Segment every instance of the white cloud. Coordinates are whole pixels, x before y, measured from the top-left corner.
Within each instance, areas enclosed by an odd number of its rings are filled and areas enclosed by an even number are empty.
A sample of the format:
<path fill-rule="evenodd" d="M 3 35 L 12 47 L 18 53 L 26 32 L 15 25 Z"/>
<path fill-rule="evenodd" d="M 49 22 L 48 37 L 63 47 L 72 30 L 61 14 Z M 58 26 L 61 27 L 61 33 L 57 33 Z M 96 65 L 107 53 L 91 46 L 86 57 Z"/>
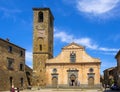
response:
<path fill-rule="evenodd" d="M 28 51 L 26 51 L 26 59 L 27 61 L 31 61 L 32 59 L 32 52 Z"/>
<path fill-rule="evenodd" d="M 119 49 L 108 48 L 100 47 L 99 50 L 104 51 L 118 51 Z"/>
<path fill-rule="evenodd" d="M 92 40 L 89 38 L 80 38 L 78 39 L 74 39 L 74 42 L 78 43 L 92 49 L 96 49 L 97 47 L 97 45 L 95 44 L 93 44 Z"/>
<path fill-rule="evenodd" d="M 69 35 L 64 32 L 57 32 L 59 33 L 55 33 L 54 36 L 55 37 L 61 39 L 62 42 L 66 42 L 69 43 L 73 41 L 73 36 L 71 35 Z"/>
<path fill-rule="evenodd" d="M 82 12 L 91 13 L 95 15 L 102 14 L 109 12 L 116 7 L 120 0 L 77 0 L 77 9 Z"/>
<path fill-rule="evenodd" d="M 75 38 L 73 35 L 65 33 L 65 32 L 58 29 L 54 29 L 56 30 L 54 36 L 55 38 L 59 38 L 62 42 L 71 43 L 71 42 L 75 42 L 82 45 L 88 47 L 86 48 L 96 49 L 97 47 L 97 46 L 95 43 L 94 45 L 91 39 L 87 37 L 81 38 Z"/>
<path fill-rule="evenodd" d="M 0 7 L 0 11 L 3 12 L 2 18 L 14 18 L 12 19 L 16 20 L 16 14 L 23 12 L 22 11 L 18 9 L 11 9 L 3 7 Z"/>
<path fill-rule="evenodd" d="M 6 13 L 21 13 L 21 10 L 15 9 L 9 9 L 4 7 L 0 7 L 0 10 Z"/>
<path fill-rule="evenodd" d="M 72 35 L 70 34 L 65 33 L 65 31 L 62 31 L 58 29 L 54 29 L 56 30 L 55 33 L 54 37 L 57 39 L 57 38 L 61 40 L 63 42 L 69 43 L 74 42 L 75 42 L 88 48 L 93 50 L 97 50 L 105 52 L 108 54 L 114 54 L 120 49 L 112 48 L 101 47 L 96 44 L 95 43 L 92 39 L 88 37 L 76 38 Z"/>

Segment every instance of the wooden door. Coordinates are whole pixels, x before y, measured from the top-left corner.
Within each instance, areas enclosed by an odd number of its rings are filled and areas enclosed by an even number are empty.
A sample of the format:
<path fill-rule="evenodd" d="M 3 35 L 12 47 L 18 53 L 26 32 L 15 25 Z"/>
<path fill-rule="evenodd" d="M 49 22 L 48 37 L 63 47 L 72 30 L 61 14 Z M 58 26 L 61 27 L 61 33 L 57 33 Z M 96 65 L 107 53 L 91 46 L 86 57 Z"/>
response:
<path fill-rule="evenodd" d="M 88 80 L 88 85 L 90 86 L 94 86 L 94 78 L 92 77 L 91 76 Z"/>
<path fill-rule="evenodd" d="M 58 83 L 58 79 L 55 77 L 53 78 L 52 79 L 52 85 L 53 87 L 57 87 Z"/>

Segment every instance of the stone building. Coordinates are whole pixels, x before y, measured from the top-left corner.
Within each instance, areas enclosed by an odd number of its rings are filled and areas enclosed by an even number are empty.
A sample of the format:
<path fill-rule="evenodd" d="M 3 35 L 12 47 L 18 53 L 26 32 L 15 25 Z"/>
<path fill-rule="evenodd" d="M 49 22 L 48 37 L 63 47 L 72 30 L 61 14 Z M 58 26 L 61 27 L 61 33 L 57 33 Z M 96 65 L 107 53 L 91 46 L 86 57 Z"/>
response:
<path fill-rule="evenodd" d="M 33 86 L 38 86 L 55 87 L 59 86 L 60 87 L 70 87 L 74 86 L 79 87 L 77 86 L 91 87 L 100 86 L 100 65 L 101 63 L 99 59 L 95 58 L 93 58 L 86 53 L 84 47 L 77 44 L 73 42 L 67 46 L 63 47 L 62 51 L 57 57 L 53 58 L 53 26 L 54 18 L 49 8 L 33 8 L 34 15 L 33 32 Z"/>
<path fill-rule="evenodd" d="M 112 67 L 110 68 L 109 68 L 103 71 L 104 73 L 104 84 L 111 86 L 112 84 L 117 82 L 118 78 L 117 73 L 117 67 Z"/>
<path fill-rule="evenodd" d="M 117 62 L 117 75 L 116 75 L 118 78 L 117 83 L 120 88 L 120 50 L 119 50 L 115 57 Z"/>
<path fill-rule="evenodd" d="M 27 82 L 25 67 L 26 67 L 25 64 L 25 49 L 18 46 L 8 41 L 10 40 L 6 39 L 8 40 L 4 40 L 0 38 L 0 91 L 5 90 L 10 90 L 11 86 L 14 85 L 16 87 L 22 88 L 26 88 L 28 85 L 28 80 Z"/>

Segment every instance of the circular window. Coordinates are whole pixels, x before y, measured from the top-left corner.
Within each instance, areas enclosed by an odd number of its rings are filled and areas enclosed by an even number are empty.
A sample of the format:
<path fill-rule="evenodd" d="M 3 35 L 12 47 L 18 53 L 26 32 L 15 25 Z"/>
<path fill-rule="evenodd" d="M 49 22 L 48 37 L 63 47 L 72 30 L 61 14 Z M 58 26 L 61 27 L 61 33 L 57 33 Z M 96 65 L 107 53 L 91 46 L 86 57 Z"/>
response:
<path fill-rule="evenodd" d="M 57 71 L 57 69 L 55 67 L 53 70 L 53 73 L 56 73 Z"/>
<path fill-rule="evenodd" d="M 92 67 L 91 69 L 90 67 L 89 72 L 93 72 L 94 71 Z"/>

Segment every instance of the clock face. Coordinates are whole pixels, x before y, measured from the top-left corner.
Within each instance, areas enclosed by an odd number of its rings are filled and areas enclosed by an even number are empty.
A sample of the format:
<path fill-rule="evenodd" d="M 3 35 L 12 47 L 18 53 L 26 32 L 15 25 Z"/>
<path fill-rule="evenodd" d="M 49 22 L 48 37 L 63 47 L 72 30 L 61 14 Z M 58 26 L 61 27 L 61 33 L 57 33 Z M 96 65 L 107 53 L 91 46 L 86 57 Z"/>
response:
<path fill-rule="evenodd" d="M 39 37 L 43 37 L 41 38 L 45 37 L 45 30 L 38 30 L 37 35 Z"/>

